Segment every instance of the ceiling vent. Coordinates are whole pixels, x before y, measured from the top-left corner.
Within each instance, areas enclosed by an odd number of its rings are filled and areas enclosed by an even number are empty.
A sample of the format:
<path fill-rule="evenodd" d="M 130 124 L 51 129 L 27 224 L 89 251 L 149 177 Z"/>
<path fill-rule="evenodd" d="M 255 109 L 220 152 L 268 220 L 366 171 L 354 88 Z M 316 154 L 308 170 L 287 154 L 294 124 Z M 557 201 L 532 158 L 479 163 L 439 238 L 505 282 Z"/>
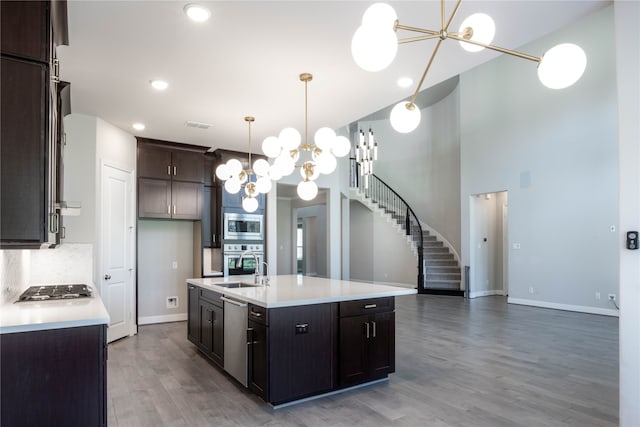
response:
<path fill-rule="evenodd" d="M 185 124 L 187 127 L 201 129 L 207 129 L 211 127 L 212 125 L 213 124 L 201 123 L 203 122 L 190 121 L 186 121 Z"/>

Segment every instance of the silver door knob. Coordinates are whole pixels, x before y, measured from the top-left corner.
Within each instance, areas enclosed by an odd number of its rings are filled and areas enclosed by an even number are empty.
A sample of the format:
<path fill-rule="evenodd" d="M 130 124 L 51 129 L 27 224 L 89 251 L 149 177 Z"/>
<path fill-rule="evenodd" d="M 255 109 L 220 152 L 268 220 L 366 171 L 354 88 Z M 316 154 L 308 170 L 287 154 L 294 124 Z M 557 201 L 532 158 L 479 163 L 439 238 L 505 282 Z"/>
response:
<path fill-rule="evenodd" d="M 104 279 L 106 280 L 110 280 L 111 278 L 112 277 L 108 274 L 105 274 Z"/>

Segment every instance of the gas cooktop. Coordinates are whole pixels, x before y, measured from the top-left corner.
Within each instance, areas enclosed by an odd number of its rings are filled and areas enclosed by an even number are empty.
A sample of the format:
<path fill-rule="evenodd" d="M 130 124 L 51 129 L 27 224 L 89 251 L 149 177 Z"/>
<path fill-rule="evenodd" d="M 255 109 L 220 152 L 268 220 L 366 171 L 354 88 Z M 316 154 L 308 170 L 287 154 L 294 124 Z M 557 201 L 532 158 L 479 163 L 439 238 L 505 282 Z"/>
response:
<path fill-rule="evenodd" d="M 62 299 L 73 299 L 78 298 L 91 297 L 92 293 L 91 287 L 84 284 L 63 284 L 59 285 L 51 285 L 31 286 L 19 296 L 18 302 L 29 301 L 53 300 Z"/>

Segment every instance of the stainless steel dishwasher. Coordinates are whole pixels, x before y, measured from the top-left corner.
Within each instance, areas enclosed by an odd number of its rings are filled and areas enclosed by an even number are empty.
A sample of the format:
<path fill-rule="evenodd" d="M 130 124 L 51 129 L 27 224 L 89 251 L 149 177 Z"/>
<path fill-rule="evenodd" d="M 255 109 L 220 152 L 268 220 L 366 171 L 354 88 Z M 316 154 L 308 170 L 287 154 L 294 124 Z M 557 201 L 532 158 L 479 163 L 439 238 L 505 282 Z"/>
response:
<path fill-rule="evenodd" d="M 220 297 L 224 302 L 224 369 L 244 386 L 248 387 L 247 342 L 248 312 L 247 303 L 230 298 L 227 296 Z"/>

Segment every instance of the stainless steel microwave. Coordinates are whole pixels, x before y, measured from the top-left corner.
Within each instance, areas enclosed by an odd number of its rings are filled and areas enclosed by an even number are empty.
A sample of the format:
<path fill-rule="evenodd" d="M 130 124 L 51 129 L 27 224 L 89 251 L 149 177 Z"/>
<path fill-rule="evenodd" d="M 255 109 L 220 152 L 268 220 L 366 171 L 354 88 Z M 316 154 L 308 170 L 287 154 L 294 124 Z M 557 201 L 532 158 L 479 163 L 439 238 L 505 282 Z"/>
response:
<path fill-rule="evenodd" d="M 224 239 L 231 240 L 264 240 L 264 215 L 240 213 L 224 213 Z"/>

